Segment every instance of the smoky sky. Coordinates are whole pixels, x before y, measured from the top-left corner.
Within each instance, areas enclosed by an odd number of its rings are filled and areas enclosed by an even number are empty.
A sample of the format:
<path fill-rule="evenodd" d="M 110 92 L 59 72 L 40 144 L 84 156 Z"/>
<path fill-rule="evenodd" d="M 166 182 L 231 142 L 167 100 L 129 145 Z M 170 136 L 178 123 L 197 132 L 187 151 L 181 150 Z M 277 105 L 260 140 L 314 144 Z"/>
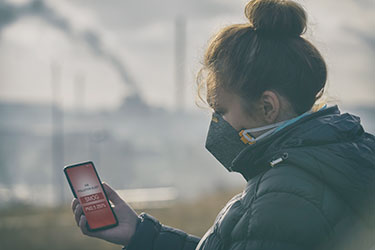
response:
<path fill-rule="evenodd" d="M 23 5 L 14 5 L 4 2 L 0 2 L 0 39 L 2 30 L 7 26 L 23 18 L 30 16 L 37 16 L 50 25 L 66 34 L 69 38 L 80 40 L 84 42 L 94 54 L 105 60 L 112 65 L 113 68 L 118 72 L 124 83 L 131 87 L 130 91 L 131 91 L 133 95 L 139 95 L 137 85 L 124 65 L 123 58 L 119 58 L 113 53 L 104 47 L 100 37 L 95 30 L 75 31 L 71 23 L 68 18 L 62 16 L 52 8 L 48 6 L 46 2 L 42 0 L 35 0 Z"/>
<path fill-rule="evenodd" d="M 3 28 L 27 16 L 39 16 L 45 21 L 62 31 L 72 36 L 72 28 L 68 20 L 56 14 L 54 10 L 46 5 L 44 1 L 40 0 L 35 0 L 24 5 L 15 5 L 5 2 L 0 2 L 0 33 Z"/>
<path fill-rule="evenodd" d="M 96 59 L 92 60 L 87 56 L 71 55 L 91 62 L 82 66 L 89 77 L 87 82 L 106 82 L 107 76 L 103 76 L 102 69 L 91 70 L 90 65 L 92 61 L 103 62 L 112 69 L 108 76 L 115 76 L 111 81 L 119 86 L 125 85 L 130 93 L 140 95 L 140 88 L 145 98 L 156 100 L 162 104 L 167 99 L 170 104 L 172 99 L 164 97 L 174 86 L 174 40 L 173 25 L 177 16 L 185 16 L 187 24 L 187 63 L 193 72 L 209 39 L 218 28 L 232 22 L 246 22 L 243 11 L 245 5 L 248 0 L 237 0 L 233 1 L 223 0 L 146 0 L 64 0 L 64 4 L 57 4 L 61 0 L 30 0 L 23 4 L 0 0 L 0 44 L 2 37 L 6 40 L 4 29 L 9 28 L 17 22 L 30 16 L 35 17 L 70 39 L 69 43 L 75 46 L 84 44 Z M 354 1 L 296 0 L 305 7 L 312 25 L 307 26 L 319 47 L 330 63 L 330 78 L 336 92 L 348 99 L 359 101 L 366 99 L 366 103 L 372 97 L 368 94 L 373 90 L 373 75 L 370 64 L 373 60 L 369 58 L 374 51 L 375 34 L 371 29 L 370 14 L 375 10 L 371 0 Z M 14 80 L 10 78 L 18 70 L 14 67 L 11 73 L 3 74 L 11 80 L 3 85 L 16 83 L 21 85 L 23 80 Z M 352 82 L 357 82 L 359 92 L 364 98 L 353 97 Z M 22 69 L 26 71 L 34 71 L 39 67 L 36 63 L 33 69 Z M 86 28 L 78 29 L 82 21 Z M 56 46 L 57 55 L 61 48 Z M 16 40 L 24 38 L 16 35 Z M 48 56 L 47 52 L 39 56 Z M 122 90 L 113 88 L 113 92 Z M 189 80 L 194 80 L 191 73 Z M 96 77 L 100 74 L 104 79 Z"/>
<path fill-rule="evenodd" d="M 374 53 L 375 51 L 375 35 L 374 33 L 370 34 L 366 32 L 360 30 L 355 27 L 347 25 L 348 26 L 343 27 L 344 30 L 350 34 L 352 34 L 359 38 L 363 43 L 364 44 L 370 48 Z"/>
<path fill-rule="evenodd" d="M 373 0 L 354 0 L 363 7 L 366 8 L 373 8 L 374 6 L 375 5 Z"/>
<path fill-rule="evenodd" d="M 73 4 L 80 4 L 89 8 L 100 10 L 97 14 L 101 17 L 101 22 L 113 27 L 125 27 L 129 29 L 133 28 L 136 29 L 141 26 L 162 20 L 173 20 L 176 15 L 182 15 L 194 19 L 205 19 L 223 14 L 233 13 L 238 15 L 242 10 L 238 8 L 238 4 L 234 4 L 230 1 L 222 0 L 168 0 L 159 1 L 153 0 L 146 1 L 128 0 L 121 1 L 117 0 L 68 0 Z"/>

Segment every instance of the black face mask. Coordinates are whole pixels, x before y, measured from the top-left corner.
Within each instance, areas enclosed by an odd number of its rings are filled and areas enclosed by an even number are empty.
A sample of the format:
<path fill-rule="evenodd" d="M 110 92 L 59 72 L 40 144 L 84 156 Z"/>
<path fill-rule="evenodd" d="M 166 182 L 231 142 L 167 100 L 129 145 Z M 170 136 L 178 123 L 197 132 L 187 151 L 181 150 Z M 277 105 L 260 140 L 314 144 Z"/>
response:
<path fill-rule="evenodd" d="M 285 127 L 314 112 L 325 109 L 327 105 L 318 106 L 314 109 L 308 111 L 297 117 L 284 121 L 260 127 L 257 128 L 245 129 L 238 131 L 234 128 L 217 112 L 213 113 L 206 140 L 205 147 L 228 171 L 232 171 L 232 162 L 241 151 L 250 144 L 254 144 L 258 141 L 277 132 Z M 257 137 L 253 137 L 252 133 L 263 131 L 268 131 Z"/>
<path fill-rule="evenodd" d="M 239 153 L 248 145 L 244 143 L 241 139 L 239 132 L 235 129 L 225 120 L 222 117 L 218 112 L 213 113 L 206 140 L 205 147 L 228 171 L 232 171 L 232 162 Z"/>

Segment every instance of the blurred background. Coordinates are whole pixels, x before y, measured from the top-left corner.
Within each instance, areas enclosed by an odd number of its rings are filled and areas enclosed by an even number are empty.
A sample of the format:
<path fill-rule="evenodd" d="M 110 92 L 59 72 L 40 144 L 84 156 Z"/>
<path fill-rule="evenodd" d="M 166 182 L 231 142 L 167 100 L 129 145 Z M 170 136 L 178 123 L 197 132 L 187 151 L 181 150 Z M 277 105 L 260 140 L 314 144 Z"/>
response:
<path fill-rule="evenodd" d="M 210 120 L 210 110 L 195 106 L 196 85 L 194 79 L 208 41 L 220 28 L 233 23 L 247 22 L 242 12 L 247 1 L 203 0 L 126 1 L 110 0 L 0 0 L 0 249 L 92 249 L 120 249 L 116 245 L 83 236 L 75 225 L 70 206 L 72 195 L 62 171 L 64 165 L 90 160 L 94 162 L 101 178 L 113 187 L 139 211 L 149 212 L 166 224 L 180 228 L 201 237 L 212 223 L 217 213 L 234 194 L 240 192 L 245 183 L 238 174 L 228 173 L 203 147 Z M 327 96 L 331 103 L 338 104 L 342 112 L 350 112 L 361 117 L 363 125 L 368 132 L 375 133 L 375 19 L 375 3 L 371 0 L 303 0 L 299 0 L 309 15 L 308 31 L 305 36 L 317 46 L 328 63 L 329 75 Z"/>

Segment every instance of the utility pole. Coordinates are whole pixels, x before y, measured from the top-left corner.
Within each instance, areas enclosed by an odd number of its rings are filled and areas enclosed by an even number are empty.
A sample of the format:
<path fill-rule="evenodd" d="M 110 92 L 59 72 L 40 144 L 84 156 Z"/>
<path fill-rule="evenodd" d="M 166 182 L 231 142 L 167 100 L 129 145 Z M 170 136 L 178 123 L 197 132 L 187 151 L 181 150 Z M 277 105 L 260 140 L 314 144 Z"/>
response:
<path fill-rule="evenodd" d="M 63 112 L 62 107 L 58 106 L 61 104 L 60 96 L 61 88 L 61 81 L 60 83 L 61 75 L 61 69 L 59 64 L 55 63 L 51 63 L 51 76 L 52 98 L 52 187 L 54 188 L 53 192 L 55 200 L 55 204 L 59 205 L 63 204 L 64 200 L 64 177 L 63 173 L 64 159 L 64 139 L 63 116 Z"/>
<path fill-rule="evenodd" d="M 82 112 L 84 110 L 85 96 L 85 76 L 81 73 L 77 73 L 74 80 L 75 86 L 74 84 L 75 100 L 75 112 L 78 117 Z"/>
<path fill-rule="evenodd" d="M 177 110 L 181 111 L 184 109 L 185 97 L 185 78 L 186 56 L 186 19 L 182 16 L 178 16 L 175 20 L 175 83 L 176 89 L 175 87 L 176 106 Z"/>

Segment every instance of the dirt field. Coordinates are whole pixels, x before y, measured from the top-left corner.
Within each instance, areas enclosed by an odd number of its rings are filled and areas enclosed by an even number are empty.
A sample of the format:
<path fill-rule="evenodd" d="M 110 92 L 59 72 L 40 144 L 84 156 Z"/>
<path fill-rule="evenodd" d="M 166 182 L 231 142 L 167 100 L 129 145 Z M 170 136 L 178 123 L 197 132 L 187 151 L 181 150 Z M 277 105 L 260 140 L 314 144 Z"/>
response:
<path fill-rule="evenodd" d="M 66 206 L 65 207 L 44 209 L 31 207 L 19 207 L 15 209 L 0 210 L 0 250 L 16 250 L 20 249 L 37 250 L 51 249 L 58 250 L 81 250 L 86 249 L 95 250 L 99 250 L 121 249 L 121 246 L 112 244 L 98 239 L 92 238 L 82 235 L 79 229 L 75 224 L 70 207 Z M 241 191 L 241 189 L 229 191 L 221 191 L 214 194 L 202 196 L 201 198 L 190 202 L 178 202 L 167 208 L 143 210 L 157 218 L 164 224 L 178 228 L 195 235 L 202 236 L 212 224 L 217 214 L 220 210 L 233 195 Z M 143 211 L 136 211 L 139 213 Z"/>

